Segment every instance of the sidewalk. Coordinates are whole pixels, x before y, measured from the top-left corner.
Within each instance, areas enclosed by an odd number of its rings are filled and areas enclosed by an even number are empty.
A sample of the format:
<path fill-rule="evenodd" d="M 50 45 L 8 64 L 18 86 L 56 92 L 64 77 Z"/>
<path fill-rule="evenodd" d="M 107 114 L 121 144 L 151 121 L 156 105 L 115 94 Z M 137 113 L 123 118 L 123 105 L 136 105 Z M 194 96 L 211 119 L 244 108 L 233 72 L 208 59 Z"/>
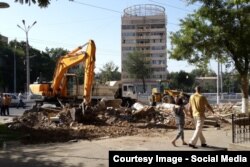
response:
<path fill-rule="evenodd" d="M 0 116 L 0 124 L 3 124 L 12 122 L 14 117 L 16 116 Z"/>
<path fill-rule="evenodd" d="M 178 147 L 174 147 L 171 143 L 172 138 L 176 135 L 176 130 L 169 130 L 167 136 L 160 134 L 154 134 L 150 137 L 140 135 L 136 136 L 128 136 L 116 138 L 105 138 L 91 141 L 81 140 L 77 142 L 60 143 L 54 144 L 49 144 L 31 145 L 19 147 L 8 147 L 8 143 L 5 149 L 0 151 L 0 162 L 1 166 L 22 166 L 29 167 L 38 166 L 53 167 L 57 166 L 72 167 L 108 167 L 108 156 L 109 150 L 142 150 L 149 151 L 153 150 L 168 151 L 202 151 L 200 150 L 209 151 L 215 151 L 224 150 L 228 147 L 232 140 L 231 129 L 223 128 L 219 130 L 212 128 L 204 128 L 204 135 L 206 139 L 209 146 L 213 146 L 215 148 L 205 148 L 199 147 L 198 149 L 194 149 L 187 146 L 182 146 L 180 141 L 176 142 Z M 185 130 L 185 136 L 187 143 L 193 134 L 193 130 Z M 199 142 L 197 146 L 201 145 Z"/>

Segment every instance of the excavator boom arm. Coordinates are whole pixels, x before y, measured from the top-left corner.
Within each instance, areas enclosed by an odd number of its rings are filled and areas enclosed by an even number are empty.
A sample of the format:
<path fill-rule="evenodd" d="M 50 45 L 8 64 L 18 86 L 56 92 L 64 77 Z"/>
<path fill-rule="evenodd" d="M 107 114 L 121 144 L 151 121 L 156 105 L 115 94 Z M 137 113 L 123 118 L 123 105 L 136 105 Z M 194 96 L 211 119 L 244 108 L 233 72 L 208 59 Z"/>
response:
<path fill-rule="evenodd" d="M 85 62 L 84 83 L 84 94 L 85 100 L 88 104 L 89 103 L 91 99 L 91 92 L 93 81 L 94 76 L 95 60 L 95 56 L 96 48 L 95 44 L 93 40 L 90 40 L 88 43 L 75 49 L 66 55 L 61 57 L 58 61 L 54 74 L 53 80 L 51 85 L 51 89 L 52 89 L 54 95 L 60 94 L 61 89 L 60 87 L 63 82 L 64 76 L 67 73 L 68 69 L 82 62 Z M 86 44 L 87 46 L 86 52 L 81 52 L 81 50 Z"/>
<path fill-rule="evenodd" d="M 87 58 L 85 63 L 84 82 L 84 93 L 85 103 L 90 103 L 91 99 L 91 93 L 94 77 L 95 59 L 96 61 L 95 54 L 96 50 L 95 43 L 92 41 L 90 41 L 90 45 L 87 46 L 86 52 L 88 55 L 88 60 Z"/>

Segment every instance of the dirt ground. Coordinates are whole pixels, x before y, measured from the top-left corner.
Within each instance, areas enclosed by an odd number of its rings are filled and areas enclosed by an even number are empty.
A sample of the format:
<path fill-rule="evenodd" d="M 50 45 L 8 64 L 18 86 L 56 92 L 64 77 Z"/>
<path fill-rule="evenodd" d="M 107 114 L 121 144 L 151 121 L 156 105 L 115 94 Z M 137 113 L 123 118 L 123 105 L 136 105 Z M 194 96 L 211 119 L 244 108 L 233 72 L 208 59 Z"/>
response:
<path fill-rule="evenodd" d="M 12 130 L 18 131 L 24 133 L 20 140 L 21 144 L 30 144 L 58 142 L 67 142 L 71 140 L 76 140 L 80 139 L 91 140 L 105 137 L 112 138 L 124 136 L 133 136 L 142 134 L 149 137 L 155 134 L 161 134 L 166 135 L 170 129 L 176 129 L 175 117 L 173 112 L 168 109 L 155 109 L 155 108 L 146 106 L 143 110 L 138 111 L 134 111 L 130 108 L 123 108 L 121 107 L 117 108 L 111 107 L 100 110 L 101 109 L 86 111 L 84 115 L 77 116 L 76 112 L 66 108 L 62 109 L 48 108 L 35 108 L 25 111 L 23 115 L 7 125 Z M 221 119 L 217 117 L 213 117 L 208 124 L 214 127 L 228 125 L 228 121 L 225 119 Z M 185 123 L 185 129 L 194 129 L 194 125 L 193 121 L 190 117 L 186 116 Z M 76 121 L 77 117 L 84 118 L 81 120 Z"/>

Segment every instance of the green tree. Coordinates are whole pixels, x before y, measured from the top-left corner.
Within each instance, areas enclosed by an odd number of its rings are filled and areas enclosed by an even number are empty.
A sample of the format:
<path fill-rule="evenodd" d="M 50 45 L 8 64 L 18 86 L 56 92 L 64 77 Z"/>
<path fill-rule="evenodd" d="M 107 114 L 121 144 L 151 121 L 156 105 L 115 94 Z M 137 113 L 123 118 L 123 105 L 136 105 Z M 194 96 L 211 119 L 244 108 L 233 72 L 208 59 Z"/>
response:
<path fill-rule="evenodd" d="M 231 70 L 233 71 L 223 73 L 223 89 L 225 92 L 232 93 L 239 92 L 240 90 L 240 84 L 239 86 L 238 82 L 240 78 L 238 72 L 235 70 Z"/>
<path fill-rule="evenodd" d="M 168 78 L 170 79 L 170 84 L 169 82 L 170 89 L 184 90 L 182 91 L 187 92 L 194 90 L 191 88 L 193 88 L 195 81 L 195 74 L 194 76 L 192 72 L 190 73 L 188 73 L 184 71 L 179 71 L 181 72 L 172 72 L 168 74 Z"/>
<path fill-rule="evenodd" d="M 38 3 L 38 6 L 42 8 L 43 8 L 47 7 L 50 3 L 51 0 L 15 0 L 15 2 L 20 2 L 18 3 L 25 4 L 23 3 L 30 5 L 33 3 L 34 4 Z"/>
<path fill-rule="evenodd" d="M 25 84 L 26 82 L 26 56 L 25 51 L 26 47 L 26 43 L 22 41 L 23 42 L 18 42 L 15 40 L 9 42 L 9 44 L 0 45 L 0 83 L 1 87 L 3 90 L 1 91 L 7 91 L 12 92 L 14 89 L 14 54 L 16 58 L 16 81 L 17 91 L 24 91 L 26 86 Z M 42 77 L 41 79 L 45 81 L 49 81 L 52 79 L 53 73 L 55 67 L 55 63 L 52 58 L 50 58 L 48 54 L 39 50 L 35 49 L 31 45 L 29 50 L 30 56 L 30 81 L 32 82 L 36 81 L 37 77 Z"/>
<path fill-rule="evenodd" d="M 13 83 L 14 77 L 14 54 L 16 58 L 16 82 L 17 90 L 21 90 L 23 91 L 25 86 L 26 80 L 25 69 L 26 71 L 25 64 L 25 51 L 24 53 L 25 47 L 26 47 L 24 42 L 9 41 L 11 42 L 8 44 L 6 43 L 2 45 L 0 43 L 0 85 L 2 90 L 0 91 L 5 91 L 12 92 L 14 89 L 14 81 Z"/>
<path fill-rule="evenodd" d="M 115 65 L 111 60 L 110 62 L 108 62 L 104 65 L 102 69 L 100 69 L 99 78 L 99 79 L 101 83 L 105 83 L 107 81 L 117 80 L 121 80 L 121 73 L 118 71 L 119 67 Z"/>
<path fill-rule="evenodd" d="M 30 76 L 30 81 L 32 82 L 36 81 L 39 76 L 40 81 L 51 81 L 52 79 L 55 67 L 55 62 L 46 52 L 42 52 L 36 49 L 32 48 L 30 50 L 30 67 L 31 71 Z"/>
<path fill-rule="evenodd" d="M 150 66 L 150 61 L 147 60 L 147 55 L 144 54 L 138 51 L 133 51 L 135 52 L 128 53 L 128 54 L 127 60 L 124 61 L 124 70 L 128 73 L 130 77 L 135 79 L 139 79 L 142 81 L 143 85 L 143 91 L 146 92 L 146 90 L 145 79 L 149 78 L 152 72 L 151 73 Z"/>
<path fill-rule="evenodd" d="M 178 72 L 172 72 L 168 74 L 169 84 L 169 88 L 172 89 L 178 89 L 179 87 L 178 80 L 177 82 Z"/>
<path fill-rule="evenodd" d="M 241 88 L 243 97 L 242 112 L 246 112 L 248 105 L 248 88 L 249 82 L 248 78 L 250 57 L 250 31 L 249 27 L 250 23 L 250 19 L 249 15 L 250 9 L 249 0 L 211 0 L 188 0 L 186 1 L 192 4 L 198 2 L 202 5 L 194 14 L 188 15 L 188 17 L 181 21 L 181 29 L 174 33 L 170 36 L 173 48 L 171 51 L 171 58 L 174 58 L 178 60 L 186 60 L 190 63 L 196 64 L 202 62 L 207 62 L 212 58 L 222 61 L 225 61 L 230 58 L 234 61 L 235 67 L 239 73 L 241 80 Z"/>
<path fill-rule="evenodd" d="M 9 91 L 9 87 L 10 83 L 12 85 L 14 84 L 9 81 L 13 81 L 13 78 L 11 78 L 13 73 L 12 71 L 13 71 L 10 67 L 11 64 L 13 64 L 13 55 L 11 49 L 6 45 L 0 45 L 0 70 L 1 74 L 0 79 L 0 84 L 2 91 L 7 92 L 5 91 Z"/>
<path fill-rule="evenodd" d="M 193 87 L 195 79 L 194 80 L 194 76 L 184 71 L 180 71 L 176 78 L 178 83 L 179 83 L 179 89 L 182 89 L 184 91 L 191 91 Z"/>
<path fill-rule="evenodd" d="M 66 55 L 69 51 L 62 48 L 50 48 L 50 50 L 47 46 L 45 49 L 45 53 L 49 55 L 51 59 L 55 62 L 57 62 L 58 58 L 61 56 L 62 56 Z"/>
<path fill-rule="evenodd" d="M 217 75 L 213 70 L 209 69 L 205 70 L 200 68 L 198 68 L 191 71 L 191 72 L 194 76 L 198 77 L 213 76 L 217 76 Z"/>

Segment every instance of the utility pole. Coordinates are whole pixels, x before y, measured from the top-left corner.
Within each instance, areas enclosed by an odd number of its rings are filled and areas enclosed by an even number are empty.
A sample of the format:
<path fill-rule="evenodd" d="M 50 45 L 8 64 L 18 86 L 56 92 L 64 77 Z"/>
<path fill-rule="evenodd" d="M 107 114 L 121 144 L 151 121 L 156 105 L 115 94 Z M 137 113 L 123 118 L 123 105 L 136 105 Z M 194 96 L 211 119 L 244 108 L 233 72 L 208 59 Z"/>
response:
<path fill-rule="evenodd" d="M 16 41 L 15 39 L 14 53 L 14 93 L 16 93 Z"/>
<path fill-rule="evenodd" d="M 28 34 L 29 30 L 37 23 L 35 20 L 31 26 L 27 26 L 26 28 L 25 20 L 22 20 L 23 26 L 24 27 L 22 27 L 18 25 L 16 26 L 21 29 L 25 32 L 26 38 L 26 78 L 27 76 L 26 81 L 26 89 L 27 93 L 29 93 L 30 77 L 30 71 L 29 56 L 29 47 L 28 38 Z M 28 99 L 28 96 L 27 97 Z"/>
<path fill-rule="evenodd" d="M 217 71 L 218 69 L 217 74 L 217 105 L 219 105 L 220 101 L 220 87 L 219 89 L 220 85 L 220 67 L 219 58 L 218 61 L 218 67 Z"/>
<path fill-rule="evenodd" d="M 224 99 L 223 90 L 223 69 L 222 65 L 224 64 L 220 63 L 220 80 L 221 94 L 221 99 Z"/>

